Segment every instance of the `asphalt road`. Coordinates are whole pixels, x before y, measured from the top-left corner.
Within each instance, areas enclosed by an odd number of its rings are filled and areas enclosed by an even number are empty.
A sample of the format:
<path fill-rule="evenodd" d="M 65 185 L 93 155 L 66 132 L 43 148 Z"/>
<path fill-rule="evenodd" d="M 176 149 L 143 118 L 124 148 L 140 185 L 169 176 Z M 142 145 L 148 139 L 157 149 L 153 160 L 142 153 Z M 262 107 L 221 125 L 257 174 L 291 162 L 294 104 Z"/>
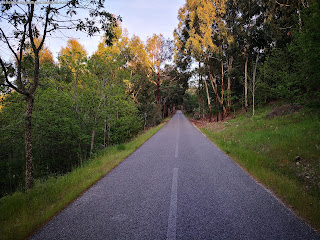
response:
<path fill-rule="evenodd" d="M 195 128 L 191 124 L 179 110 L 176 115 L 158 132 L 142 146 L 122 163 L 54 218 L 34 235 L 30 239 L 146 239 L 301 239 L 320 239 L 320 238 L 310 227 L 297 217 L 267 190 L 255 181 L 227 156 L 215 146 Z"/>

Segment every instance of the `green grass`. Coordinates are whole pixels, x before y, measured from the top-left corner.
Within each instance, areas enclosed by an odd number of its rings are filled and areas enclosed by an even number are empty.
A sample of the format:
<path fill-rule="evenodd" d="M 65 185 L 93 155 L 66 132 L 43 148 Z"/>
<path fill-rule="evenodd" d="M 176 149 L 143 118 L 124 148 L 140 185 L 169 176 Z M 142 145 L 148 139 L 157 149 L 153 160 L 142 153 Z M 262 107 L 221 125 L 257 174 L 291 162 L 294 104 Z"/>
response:
<path fill-rule="evenodd" d="M 242 114 L 236 118 L 223 123 L 218 123 L 223 126 L 216 127 L 217 123 L 212 124 L 200 130 L 221 149 L 225 152 L 256 179 L 271 190 L 301 217 L 317 230 L 320 231 L 320 120 L 319 113 L 309 113 L 305 110 L 301 110 L 300 112 L 271 119 L 266 118 L 267 113 L 271 110 L 270 107 L 260 109 L 255 117 L 250 117 L 249 114 Z M 297 161 L 296 156 L 299 156 L 301 160 Z"/>
<path fill-rule="evenodd" d="M 17 192 L 12 195 L 4 197 L 0 199 L 0 239 L 23 239 L 29 236 L 50 219 L 69 204 L 86 190 L 120 163 L 160 129 L 164 126 L 165 122 L 158 126 L 149 130 L 127 143 L 111 147 L 99 153 L 96 157 L 89 161 L 82 167 L 74 169 L 71 173 L 55 178 L 50 178 L 42 183 L 39 180 L 35 181 L 34 187 L 26 193 Z"/>

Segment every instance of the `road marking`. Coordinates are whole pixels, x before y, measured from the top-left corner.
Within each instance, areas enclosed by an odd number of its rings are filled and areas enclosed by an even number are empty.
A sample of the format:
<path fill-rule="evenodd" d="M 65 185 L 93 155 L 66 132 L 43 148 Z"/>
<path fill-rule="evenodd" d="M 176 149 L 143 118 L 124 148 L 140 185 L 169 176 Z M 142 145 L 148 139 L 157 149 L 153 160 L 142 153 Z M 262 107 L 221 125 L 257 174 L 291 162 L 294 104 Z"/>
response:
<path fill-rule="evenodd" d="M 176 238 L 176 228 L 177 208 L 177 188 L 178 172 L 178 168 L 174 168 L 173 171 L 172 187 L 171 192 L 171 197 L 169 215 L 168 221 L 167 240 L 175 240 Z"/>
<path fill-rule="evenodd" d="M 178 158 L 179 150 L 179 144 L 180 132 L 179 128 L 180 130 L 179 125 L 179 117 L 177 121 L 177 127 L 178 125 L 177 130 L 176 144 L 175 153 L 175 158 Z"/>

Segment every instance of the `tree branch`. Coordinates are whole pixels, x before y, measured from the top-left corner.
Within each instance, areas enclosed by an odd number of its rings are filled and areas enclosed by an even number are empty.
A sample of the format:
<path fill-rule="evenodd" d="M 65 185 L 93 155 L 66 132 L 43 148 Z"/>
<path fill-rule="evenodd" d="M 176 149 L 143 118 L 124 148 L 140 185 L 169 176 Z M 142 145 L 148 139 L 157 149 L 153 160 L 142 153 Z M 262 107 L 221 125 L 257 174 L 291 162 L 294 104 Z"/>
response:
<path fill-rule="evenodd" d="M 15 90 L 16 91 L 22 94 L 22 92 L 9 81 L 8 75 L 4 62 L 3 63 L 1 56 L 0 58 L 0 64 L 3 70 L 5 78 L 5 82 L 9 85 L 2 84 L 0 85 L 8 86 Z"/>
<path fill-rule="evenodd" d="M 2 34 L 5 39 L 7 45 L 11 51 L 14 55 L 17 61 L 19 60 L 17 54 L 16 53 L 10 44 L 8 39 L 3 31 L 3 30 L 1 27 L 0 30 Z"/>
<path fill-rule="evenodd" d="M 286 4 L 279 3 L 277 0 L 275 0 L 276 3 L 282 7 L 290 7 L 290 5 Z"/>
<path fill-rule="evenodd" d="M 35 55 L 37 53 L 37 49 L 35 45 L 34 40 L 32 26 L 32 22 L 34 11 L 34 4 L 30 4 L 30 10 L 28 18 L 28 21 L 27 21 L 29 25 L 29 36 L 32 48 L 34 52 Z"/>
<path fill-rule="evenodd" d="M 47 32 L 47 28 L 49 19 L 49 15 L 51 7 L 50 3 L 47 8 L 45 23 L 45 26 L 43 32 L 43 37 L 41 42 L 37 50 L 40 51 L 44 43 L 46 36 Z"/>

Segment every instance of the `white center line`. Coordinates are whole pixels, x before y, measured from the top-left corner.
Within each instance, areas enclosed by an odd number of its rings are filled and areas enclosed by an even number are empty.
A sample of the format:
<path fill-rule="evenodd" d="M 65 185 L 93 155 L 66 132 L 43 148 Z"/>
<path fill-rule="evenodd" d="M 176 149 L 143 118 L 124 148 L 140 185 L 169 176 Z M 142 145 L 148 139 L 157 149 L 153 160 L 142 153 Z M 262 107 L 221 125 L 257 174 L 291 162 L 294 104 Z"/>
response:
<path fill-rule="evenodd" d="M 174 168 L 173 171 L 172 187 L 171 192 L 171 197 L 169 215 L 168 221 L 167 240 L 175 240 L 176 238 L 176 228 L 177 208 L 177 188 L 178 172 L 178 168 Z"/>

